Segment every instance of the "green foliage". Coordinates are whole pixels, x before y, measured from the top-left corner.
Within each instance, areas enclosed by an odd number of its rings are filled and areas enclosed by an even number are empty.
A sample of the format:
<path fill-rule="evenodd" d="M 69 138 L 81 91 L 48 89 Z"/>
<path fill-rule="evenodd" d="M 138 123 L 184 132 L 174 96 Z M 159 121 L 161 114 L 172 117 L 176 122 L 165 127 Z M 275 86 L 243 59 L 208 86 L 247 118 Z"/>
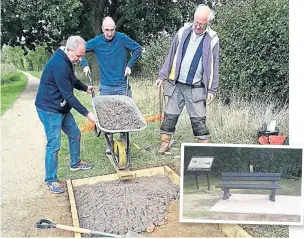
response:
<path fill-rule="evenodd" d="M 223 96 L 230 96 L 233 92 L 247 99 L 255 98 L 260 99 L 278 98 L 283 102 L 288 102 L 288 57 L 289 50 L 288 35 L 288 1 L 284 0 L 264 1 L 265 0 L 245 1 L 240 1 L 232 0 L 217 9 L 217 20 L 213 26 L 220 38 L 220 45 L 221 49 L 220 56 L 220 76 L 221 80 L 219 93 Z"/>
<path fill-rule="evenodd" d="M 37 46 L 35 50 L 31 50 L 27 48 L 24 49 L 28 52 L 25 54 L 23 49 L 19 46 L 12 47 L 6 46 L 3 48 L 2 53 L 3 56 L 2 61 L 6 63 L 13 64 L 17 69 L 33 71 L 42 71 L 43 68 L 51 56 L 51 53 L 48 52 L 45 45 L 39 45 L 41 46 Z"/>
<path fill-rule="evenodd" d="M 249 172 L 249 165 L 252 164 L 255 172 L 272 172 L 281 173 L 282 178 L 301 178 L 302 153 L 302 149 L 278 148 L 262 148 L 258 147 L 254 148 L 248 147 L 203 147 L 187 146 L 185 149 L 185 172 L 190 161 L 193 156 L 214 156 L 214 161 L 212 167 L 211 174 L 219 177 L 221 172 Z"/>
<path fill-rule="evenodd" d="M 1 84 L 0 88 L 1 92 L 1 115 L 3 115 L 7 109 L 11 107 L 19 96 L 25 87 L 27 82 L 27 80 L 26 76 L 22 73 L 21 72 L 17 72 L 13 67 L 5 66 L 5 64 L 1 64 Z M 2 83 L 5 82 L 4 84 Z"/>
<path fill-rule="evenodd" d="M 24 69 L 24 53 L 23 49 L 19 46 L 14 47 L 4 46 L 1 53 L 1 60 L 2 62 L 14 65 L 17 69 Z"/>
<path fill-rule="evenodd" d="M 172 39 L 173 38 L 167 35 L 163 34 L 162 34 L 150 41 L 150 43 L 145 49 L 140 60 L 133 70 L 134 73 L 142 77 L 151 77 L 156 79 L 156 78 L 161 66 L 162 66 L 167 55 L 169 51 Z"/>
<path fill-rule="evenodd" d="M 251 1 L 238 1 L 232 0 L 222 5 L 217 7 L 216 21 L 210 26 L 217 31 L 220 39 L 220 82 L 218 94 L 219 98 L 223 100 L 237 96 L 245 100 L 264 101 L 272 101 L 282 105 L 288 103 L 289 91 L 288 58 L 289 51 L 288 36 L 288 0 L 265 1 L 261 0 Z M 169 37 L 163 36 L 157 38 L 153 38 L 146 47 L 146 51 L 141 60 L 140 65 L 141 74 L 145 77 L 149 75 L 156 77 L 168 53 L 171 42 Z"/>
<path fill-rule="evenodd" d="M 23 0 L 2 0 L 1 15 L 2 15 L 1 22 L 2 39 L 1 46 L 4 44 L 15 46 L 16 45 L 26 46 L 32 50 L 38 45 L 44 43 L 49 47 L 55 48 L 59 46 L 60 41 L 67 38 L 67 36 L 78 33 L 79 17 L 81 13 L 81 9 L 82 5 L 79 0 L 67 0 L 63 1 L 53 0 L 42 1 L 30 0 L 25 1 Z"/>
<path fill-rule="evenodd" d="M 14 66 L 11 64 L 7 64 L 3 63 L 5 64 L 1 64 L 1 85 L 9 84 L 10 83 L 18 80 L 18 76 L 19 74 L 16 70 Z"/>
<path fill-rule="evenodd" d="M 113 0 L 109 1 L 81 0 L 68 0 L 62 1 L 54 0 L 42 1 L 30 0 L 26 1 L 20 0 L 2 0 L 2 20 L 1 24 L 2 30 L 2 40 L 1 44 L 16 45 L 20 45 L 23 37 L 25 41 L 21 43 L 32 50 L 41 43 L 45 43 L 50 49 L 54 49 L 58 47 L 60 42 L 65 39 L 70 35 L 78 34 L 82 36 L 87 40 L 101 33 L 101 29 L 102 19 L 106 16 L 111 16 L 116 22 L 116 29 L 125 33 L 137 41 L 144 45 L 148 44 L 149 40 L 159 32 L 164 30 L 170 33 L 174 32 L 186 21 L 193 17 L 194 10 L 196 5 L 208 1 L 193 1 L 179 0 L 175 2 L 171 0 L 152 1 L 148 0 Z"/>
<path fill-rule="evenodd" d="M 52 55 L 47 51 L 45 46 L 37 46 L 35 50 L 36 51 L 28 50 L 28 54 L 24 57 L 25 67 L 25 69 L 35 71 L 42 71 L 43 68 Z"/>

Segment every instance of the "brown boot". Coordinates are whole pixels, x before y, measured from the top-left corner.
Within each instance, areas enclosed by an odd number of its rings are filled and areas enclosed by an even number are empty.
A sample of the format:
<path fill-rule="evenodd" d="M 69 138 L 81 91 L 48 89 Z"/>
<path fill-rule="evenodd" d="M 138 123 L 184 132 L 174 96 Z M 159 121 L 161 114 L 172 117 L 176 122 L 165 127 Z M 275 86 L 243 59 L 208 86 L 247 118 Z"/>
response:
<path fill-rule="evenodd" d="M 206 140 L 199 139 L 199 143 L 210 143 L 210 139 L 204 139 Z"/>
<path fill-rule="evenodd" d="M 166 134 L 161 134 L 161 143 L 160 147 L 158 151 L 158 153 L 163 154 L 169 150 L 169 147 L 171 136 Z"/>

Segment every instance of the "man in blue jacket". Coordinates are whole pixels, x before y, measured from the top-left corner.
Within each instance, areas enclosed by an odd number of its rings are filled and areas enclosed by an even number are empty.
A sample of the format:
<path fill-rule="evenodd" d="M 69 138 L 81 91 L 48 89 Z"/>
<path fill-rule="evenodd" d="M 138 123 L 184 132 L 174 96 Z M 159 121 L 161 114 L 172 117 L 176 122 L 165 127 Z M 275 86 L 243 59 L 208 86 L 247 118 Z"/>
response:
<path fill-rule="evenodd" d="M 136 61 L 141 56 L 142 49 L 139 44 L 124 34 L 119 32 L 115 32 L 115 21 L 110 17 L 105 17 L 102 24 L 102 30 L 103 34 L 97 36 L 86 43 L 86 52 L 93 52 L 96 57 L 100 71 L 100 95 L 127 95 L 132 98 L 132 93 L 130 85 L 127 84 L 127 76 L 131 74 L 131 70 Z M 86 75 L 90 72 L 90 68 L 84 58 L 80 64 L 84 67 L 83 70 Z M 132 53 L 128 62 L 127 61 L 128 52 Z M 109 145 L 107 145 L 107 153 L 110 153 Z M 121 138 L 124 139 L 125 135 L 121 133 Z"/>
<path fill-rule="evenodd" d="M 63 193 L 64 190 L 58 181 L 57 175 L 58 165 L 58 152 L 60 148 L 61 140 L 61 129 L 68 136 L 70 157 L 70 170 L 73 171 L 89 169 L 93 167 L 93 165 L 80 160 L 80 139 L 81 133 L 70 111 L 73 108 L 93 122 L 95 122 L 95 116 L 84 107 L 74 95 L 74 88 L 84 91 L 91 94 L 93 90 L 93 86 L 86 86 L 75 77 L 72 64 L 79 63 L 85 53 L 85 42 L 80 36 L 72 36 L 68 38 L 65 48 L 57 50 L 45 66 L 40 81 L 35 103 L 38 115 L 44 127 L 47 140 L 45 159 L 45 170 L 46 172 L 45 181 L 47 185 L 52 193 Z"/>

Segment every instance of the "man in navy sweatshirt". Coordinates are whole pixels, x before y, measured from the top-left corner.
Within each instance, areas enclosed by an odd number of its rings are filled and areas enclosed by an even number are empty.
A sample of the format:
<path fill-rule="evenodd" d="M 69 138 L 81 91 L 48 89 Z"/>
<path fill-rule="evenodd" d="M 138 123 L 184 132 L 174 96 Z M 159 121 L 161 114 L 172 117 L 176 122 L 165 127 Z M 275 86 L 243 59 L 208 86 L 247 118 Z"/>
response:
<path fill-rule="evenodd" d="M 103 34 L 97 36 L 86 43 L 86 52 L 92 52 L 95 54 L 100 70 L 100 95 L 127 95 L 132 98 L 132 92 L 130 87 L 127 83 L 127 76 L 131 73 L 131 69 L 141 54 L 142 49 L 139 44 L 124 34 L 119 32 L 115 32 L 115 21 L 110 17 L 105 17 L 102 24 L 102 30 Z M 84 67 L 83 70 L 86 75 L 91 71 L 84 57 L 80 64 Z M 132 53 L 128 62 L 127 60 L 128 52 Z M 109 145 L 107 145 L 107 153 L 110 153 Z M 125 138 L 125 134 L 121 134 L 121 139 Z"/>
<path fill-rule="evenodd" d="M 85 42 L 80 36 L 72 36 L 68 38 L 65 48 L 57 50 L 45 66 L 40 81 L 35 103 L 38 115 L 44 127 L 47 140 L 45 159 L 45 170 L 46 172 L 45 181 L 47 185 L 52 193 L 63 193 L 64 190 L 58 181 L 57 175 L 58 165 L 58 152 L 60 148 L 61 140 L 61 129 L 68 136 L 70 157 L 70 170 L 73 171 L 89 169 L 93 167 L 93 165 L 80 160 L 80 139 L 81 133 L 70 111 L 73 108 L 93 122 L 95 122 L 95 117 L 93 113 L 88 111 L 73 94 L 74 88 L 84 91 L 91 94 L 93 91 L 93 86 L 86 86 L 75 77 L 72 64 L 79 63 L 85 53 Z"/>

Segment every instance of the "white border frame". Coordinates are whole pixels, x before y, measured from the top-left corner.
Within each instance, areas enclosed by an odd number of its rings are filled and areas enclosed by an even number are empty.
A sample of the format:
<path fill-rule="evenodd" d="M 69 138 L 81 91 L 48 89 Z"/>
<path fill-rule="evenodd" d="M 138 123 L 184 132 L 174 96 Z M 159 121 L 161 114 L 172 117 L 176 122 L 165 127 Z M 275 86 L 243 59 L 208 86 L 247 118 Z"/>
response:
<path fill-rule="evenodd" d="M 277 222 L 267 221 L 269 222 L 263 221 L 248 221 L 226 220 L 210 220 L 188 219 L 183 219 L 183 197 L 184 175 L 184 147 L 187 146 L 211 147 L 235 147 L 258 148 L 280 148 L 287 149 L 285 148 L 292 149 L 302 149 L 302 169 L 303 169 L 304 163 L 304 146 L 276 145 L 260 145 L 238 144 L 215 144 L 211 143 L 207 144 L 197 143 L 181 143 L 181 163 L 180 180 L 181 178 L 180 185 L 180 211 L 179 222 L 186 223 L 214 223 L 237 224 L 254 224 L 277 225 L 303 225 L 303 204 L 304 206 L 303 197 L 304 186 L 303 179 L 303 170 L 302 171 L 301 190 L 301 216 L 300 222 Z"/>

